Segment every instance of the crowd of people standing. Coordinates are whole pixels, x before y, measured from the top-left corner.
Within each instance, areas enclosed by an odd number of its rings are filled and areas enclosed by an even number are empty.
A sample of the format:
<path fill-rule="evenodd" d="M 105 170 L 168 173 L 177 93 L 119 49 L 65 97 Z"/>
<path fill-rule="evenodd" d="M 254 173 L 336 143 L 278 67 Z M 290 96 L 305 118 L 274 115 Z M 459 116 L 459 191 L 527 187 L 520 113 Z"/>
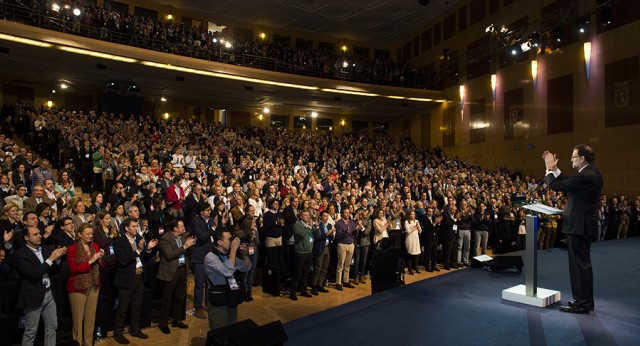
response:
<path fill-rule="evenodd" d="M 92 316 L 100 315 L 99 296 L 118 302 L 114 327 L 116 342 L 129 343 L 124 334 L 126 312 L 131 311 L 130 336 L 146 338 L 140 324 L 142 294 L 145 287 L 161 292 L 162 309 L 158 326 L 164 334 L 183 327 L 187 272 L 193 274 L 195 285 L 193 301 L 195 317 L 209 319 L 211 330 L 235 321 L 239 303 L 252 301 L 257 268 L 267 265 L 279 268 L 290 299 L 326 294 L 365 284 L 380 287 L 371 265 L 372 253 L 384 243 L 405 253 L 402 264 L 409 273 L 448 270 L 468 266 L 473 255 L 503 253 L 524 248 L 524 213 L 517 204 L 535 200 L 563 209 L 566 196 L 538 184 L 535 178 L 501 169 L 489 170 L 448 155 L 438 148 L 420 148 L 407 140 L 382 136 L 351 135 L 335 136 L 329 132 L 250 127 L 238 128 L 189 120 L 166 120 L 144 117 L 49 110 L 17 105 L 5 105 L 2 110 L 0 201 L 3 207 L 0 223 L 4 243 L 0 254 L 0 280 L 19 280 L 22 287 L 36 286 L 38 293 L 28 296 L 23 289 L 19 301 L 26 314 L 43 315 L 48 338 L 57 326 L 56 315 L 71 314 L 74 341 L 89 345 L 94 335 Z M 609 198 L 601 195 L 598 241 L 638 235 L 640 199 L 619 195 Z M 541 224 L 539 248 L 555 247 L 562 227 L 562 217 L 546 217 Z M 26 318 L 25 338 L 31 338 L 36 317 Z M 56 292 L 55 280 L 65 280 L 66 290 Z M 12 138 L 21 138 L 32 147 L 18 146 Z"/>

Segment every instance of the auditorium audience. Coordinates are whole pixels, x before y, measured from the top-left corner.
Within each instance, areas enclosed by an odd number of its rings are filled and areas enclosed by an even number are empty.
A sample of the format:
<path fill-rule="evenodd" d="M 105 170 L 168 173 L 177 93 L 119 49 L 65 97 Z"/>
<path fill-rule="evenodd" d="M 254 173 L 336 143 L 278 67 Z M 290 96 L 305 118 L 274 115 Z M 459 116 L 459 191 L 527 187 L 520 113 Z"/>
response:
<path fill-rule="evenodd" d="M 535 184 L 535 179 L 500 168 L 490 171 L 445 154 L 438 148 L 418 148 L 407 140 L 384 136 L 346 135 L 337 137 L 325 132 L 251 127 L 235 128 L 189 120 L 165 120 L 121 115 L 61 111 L 18 105 L 4 105 L 0 115 L 12 123 L 13 132 L 0 135 L 1 159 L 13 176 L 0 176 L 4 205 L 0 222 L 4 242 L 0 255 L 0 280 L 9 280 L 16 273 L 15 258 L 30 227 L 37 228 L 42 244 L 69 247 L 76 243 L 73 225 L 87 222 L 94 216 L 85 212 L 85 202 L 95 214 L 94 240 L 104 253 L 105 268 L 99 271 L 101 287 L 120 286 L 119 317 L 126 311 L 133 296 L 139 297 L 140 286 L 159 292 L 161 284 L 156 284 L 153 263 L 157 252 L 150 245 L 171 231 L 165 226 L 184 215 L 187 233 L 199 236 L 187 261 L 196 279 L 196 316 L 206 318 L 206 275 L 204 258 L 213 245 L 211 237 L 226 229 L 244 242 L 252 269 L 242 277 L 244 301 L 251 301 L 251 287 L 260 255 L 268 264 L 281 268 L 282 281 L 305 276 L 294 266 L 296 259 L 286 247 L 301 211 L 307 209 L 310 220 L 301 226 L 318 224 L 318 231 L 312 232 L 312 247 L 299 245 L 308 238 L 298 236 L 298 246 L 290 249 L 306 255 L 311 250 L 311 294 L 326 292 L 327 282 L 335 282 L 337 290 L 365 280 L 372 267 L 367 259 L 383 239 L 400 234 L 399 248 L 391 238 L 391 246 L 424 260 L 405 262 L 413 272 L 422 263 L 429 272 L 469 264 L 469 255 L 524 250 L 523 212 L 514 201 L 537 201 L 563 209 L 565 196 Z M 637 235 L 640 199 L 618 194 L 612 197 L 603 196 L 599 217 L 602 230 L 597 240 Z M 32 191 L 12 174 L 31 176 L 44 160 L 33 160 L 32 148 L 20 148 L 10 137 L 31 138 L 35 121 L 42 122 L 39 135 L 46 141 L 54 135 L 69 143 L 56 153 L 42 152 L 53 167 L 58 167 L 58 179 L 45 178 L 44 186 L 27 182 Z M 92 180 L 83 184 L 80 143 L 119 163 L 113 169 L 113 189 L 107 192 L 90 170 Z M 562 217 L 544 217 L 541 223 L 543 248 L 560 245 Z M 145 237 L 132 246 L 139 247 L 143 274 L 138 280 L 135 250 L 126 239 Z M 170 164 L 176 154 L 185 156 L 185 162 L 178 172 Z M 124 343 L 123 322 L 118 316 L 117 338 Z M 58 198 L 50 198 L 45 185 L 54 185 Z M 298 280 L 295 290 L 306 293 L 308 288 Z M 141 337 L 139 324 L 132 323 L 133 335 Z M 438 244 L 444 245 L 444 258 L 438 259 Z M 130 307 L 136 317 L 139 299 Z M 129 237 L 117 231 L 128 229 Z M 63 266 L 73 259 L 66 257 Z M 28 126 L 20 124 L 26 117 Z M 61 206 L 56 213 L 52 205 Z M 351 256 L 356 258 L 351 269 Z M 299 265 L 310 266 L 306 260 Z"/>

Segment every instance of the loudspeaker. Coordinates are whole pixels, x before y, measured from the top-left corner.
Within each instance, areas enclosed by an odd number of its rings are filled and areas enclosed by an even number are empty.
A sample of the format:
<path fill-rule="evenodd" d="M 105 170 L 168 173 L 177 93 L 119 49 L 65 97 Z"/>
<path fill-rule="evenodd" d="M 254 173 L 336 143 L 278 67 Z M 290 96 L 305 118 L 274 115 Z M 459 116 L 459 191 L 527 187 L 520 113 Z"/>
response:
<path fill-rule="evenodd" d="M 283 345 L 284 341 L 287 340 L 287 336 L 282 324 L 280 320 L 261 326 L 255 329 L 249 330 L 238 335 L 236 338 L 238 346 L 270 346 Z"/>
<path fill-rule="evenodd" d="M 223 346 L 238 345 L 236 339 L 239 335 L 258 328 L 258 326 L 255 322 L 250 319 L 247 319 L 234 324 L 230 325 L 217 329 L 208 332 L 206 343 L 207 346 Z"/>
<path fill-rule="evenodd" d="M 263 275 L 262 279 L 263 279 L 262 289 L 263 293 L 267 293 L 276 296 L 280 296 L 281 287 L 280 272 L 280 268 L 276 266 L 270 265 L 263 265 Z"/>
<path fill-rule="evenodd" d="M 482 255 L 480 256 L 476 256 L 472 258 L 471 263 L 471 267 L 474 268 L 482 268 L 490 264 L 493 259 L 492 257 L 486 255 Z"/>
<path fill-rule="evenodd" d="M 518 272 L 522 272 L 522 267 L 525 266 L 521 256 L 514 256 L 504 255 L 500 256 L 494 257 L 493 261 L 491 265 L 491 271 L 499 272 L 503 269 L 515 267 L 517 268 Z"/>
<path fill-rule="evenodd" d="M 223 327 L 209 332 L 207 336 L 206 346 L 271 346 L 282 345 L 285 340 L 287 340 L 287 335 L 280 320 L 259 327 L 253 320 L 247 319 L 228 326 Z"/>

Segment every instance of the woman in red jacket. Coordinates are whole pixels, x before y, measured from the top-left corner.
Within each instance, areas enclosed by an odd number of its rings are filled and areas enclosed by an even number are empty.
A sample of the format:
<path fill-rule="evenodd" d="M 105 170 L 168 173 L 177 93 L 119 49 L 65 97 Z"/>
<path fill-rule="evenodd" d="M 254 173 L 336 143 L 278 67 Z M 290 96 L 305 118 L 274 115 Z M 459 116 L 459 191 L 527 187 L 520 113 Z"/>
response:
<path fill-rule="evenodd" d="M 76 228 L 76 234 L 78 241 L 69 247 L 67 251 L 67 262 L 70 272 L 67 285 L 72 312 L 73 330 L 72 334 L 73 340 L 84 346 L 91 346 L 93 343 L 93 335 L 95 320 L 96 309 L 100 286 L 100 268 L 104 266 L 104 262 L 102 259 L 104 252 L 93 240 L 93 227 L 88 223 L 83 223 Z"/>

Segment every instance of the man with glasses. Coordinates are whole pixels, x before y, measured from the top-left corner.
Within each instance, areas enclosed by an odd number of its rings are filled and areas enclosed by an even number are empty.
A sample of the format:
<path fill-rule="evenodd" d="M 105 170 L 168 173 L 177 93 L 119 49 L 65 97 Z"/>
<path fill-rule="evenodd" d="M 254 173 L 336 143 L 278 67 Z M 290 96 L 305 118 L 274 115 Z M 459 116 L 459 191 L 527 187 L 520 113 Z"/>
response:
<path fill-rule="evenodd" d="M 19 213 L 22 214 L 24 207 L 24 202 L 27 198 L 26 195 L 27 191 L 27 187 L 21 184 L 17 184 L 19 185 L 16 185 L 16 194 L 14 195 L 9 196 L 5 198 L 5 204 L 13 203 L 17 205 L 18 207 Z"/>
<path fill-rule="evenodd" d="M 45 193 L 44 185 L 34 185 L 32 196 L 24 200 L 23 204 L 23 208 L 24 212 L 32 211 L 36 211 L 36 206 L 41 203 L 47 203 L 50 207 L 55 202 L 49 198 Z"/>
<path fill-rule="evenodd" d="M 562 174 L 557 166 L 558 160 L 555 154 L 545 151 L 542 156 L 546 167 L 546 173 L 544 180 L 552 190 L 565 192 L 567 196 L 567 203 L 564 209 L 562 231 L 566 235 L 569 259 L 569 268 L 573 299 L 565 306 L 560 307 L 561 312 L 587 314 L 594 309 L 593 286 L 593 273 L 590 256 L 591 239 L 597 231 L 598 226 L 597 213 L 599 199 L 603 183 L 603 178 L 594 164 L 595 158 L 594 150 L 589 146 L 582 144 L 574 147 L 571 158 L 572 167 L 579 172 L 571 177 Z"/>

